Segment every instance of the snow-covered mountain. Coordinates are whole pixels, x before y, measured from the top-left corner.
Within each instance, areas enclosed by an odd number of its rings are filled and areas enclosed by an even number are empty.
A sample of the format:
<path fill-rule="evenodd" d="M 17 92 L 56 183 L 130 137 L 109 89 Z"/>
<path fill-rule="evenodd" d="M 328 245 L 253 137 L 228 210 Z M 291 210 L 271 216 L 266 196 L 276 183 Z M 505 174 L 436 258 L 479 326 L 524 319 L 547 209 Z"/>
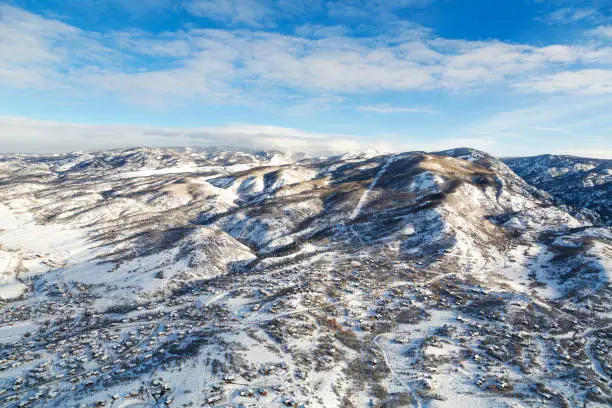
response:
<path fill-rule="evenodd" d="M 314 158 L 277 152 L 140 148 L 89 153 L 0 156 L 0 295 L 4 299 L 0 324 L 0 401 L 10 406 L 26 403 L 30 406 L 161 406 L 173 400 L 176 405 L 353 407 L 370 406 L 537 406 L 544 401 L 551 406 L 607 406 L 612 400 L 610 385 L 610 273 L 612 265 L 612 232 L 592 211 L 605 219 L 610 199 L 599 186 L 610 186 L 604 163 L 551 158 L 499 159 L 473 149 L 393 154 L 366 153 Z M 560 182 L 566 179 L 570 190 L 580 190 L 583 201 L 565 198 Z M 591 198 L 586 200 L 587 180 L 591 180 Z M 529 163 L 538 163 L 540 171 L 531 173 Z"/>
<path fill-rule="evenodd" d="M 608 224 L 612 223 L 612 207 L 610 203 L 610 197 L 612 197 L 612 160 L 596 159 L 569 156 L 547 155 L 540 156 L 504 159 L 504 162 L 529 183 L 548 192 L 560 202 L 579 208 L 586 208 L 596 213 L 601 221 Z"/>

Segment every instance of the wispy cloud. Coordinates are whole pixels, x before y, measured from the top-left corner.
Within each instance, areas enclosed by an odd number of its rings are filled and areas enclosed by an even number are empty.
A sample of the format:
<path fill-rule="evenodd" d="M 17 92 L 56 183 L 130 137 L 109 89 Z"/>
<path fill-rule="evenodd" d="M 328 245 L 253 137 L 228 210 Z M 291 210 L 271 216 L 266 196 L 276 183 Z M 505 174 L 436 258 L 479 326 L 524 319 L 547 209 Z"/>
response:
<path fill-rule="evenodd" d="M 592 19 L 599 15 L 597 8 L 571 8 L 567 7 L 554 10 L 541 19 L 547 23 L 558 24 L 562 24 L 575 22 L 587 19 Z"/>
<path fill-rule="evenodd" d="M 483 132 L 492 133 L 507 132 L 529 134 L 523 130 L 531 129 L 535 127 L 574 130 L 575 125 L 580 123 L 582 119 L 590 117 L 594 113 L 608 110 L 612 100 L 611 96 L 595 98 L 588 96 L 556 96 L 537 104 L 518 109 L 495 113 L 484 120 L 479 120 L 477 124 L 469 129 L 470 132 Z M 612 125 L 612 118 L 608 117 L 609 121 Z"/>
<path fill-rule="evenodd" d="M 304 24 L 296 27 L 295 31 L 297 35 L 303 37 L 307 38 L 312 37 L 316 38 L 335 37 L 341 37 L 346 35 L 350 33 L 349 28 L 340 25 L 328 26 L 317 24 Z"/>
<path fill-rule="evenodd" d="M 602 25 L 588 31 L 587 33 L 590 35 L 607 39 L 612 39 L 612 25 Z"/>
<path fill-rule="evenodd" d="M 356 109 L 359 111 L 364 111 L 385 114 L 412 113 L 417 113 L 434 114 L 439 113 L 439 111 L 427 108 L 415 107 L 406 107 L 394 106 L 387 104 L 377 104 L 379 105 L 374 105 L 358 106 Z"/>
<path fill-rule="evenodd" d="M 549 127 L 545 127 L 537 126 L 533 128 L 536 130 L 547 132 L 562 133 L 566 134 L 569 133 L 567 130 L 559 128 Z"/>
<path fill-rule="evenodd" d="M 612 159 L 612 150 L 608 149 L 603 149 L 595 147 L 590 148 L 581 148 L 559 149 L 553 148 L 550 152 L 551 154 L 566 155 L 570 155 L 574 156 L 595 158 L 608 159 Z"/>
<path fill-rule="evenodd" d="M 189 12 L 197 16 L 206 17 L 215 20 L 237 24 L 242 24 L 254 27 L 262 27 L 271 21 L 268 19 L 274 12 L 273 8 L 263 2 L 255 0 L 196 0 L 187 4 L 186 8 Z"/>
<path fill-rule="evenodd" d="M 515 87 L 522 91 L 529 92 L 552 93 L 572 93 L 593 95 L 606 94 L 612 94 L 612 70 L 604 69 L 584 69 L 585 70 L 559 72 L 555 74 L 532 78 L 516 84 Z"/>
<path fill-rule="evenodd" d="M 515 156 L 548 153 L 552 151 L 570 154 L 579 150 L 598 152 L 594 157 L 612 157 L 612 138 L 600 136 L 608 133 L 612 120 L 608 112 L 612 102 L 612 96 L 606 95 L 595 97 L 591 95 L 554 95 L 537 104 L 493 114 L 488 117 L 476 120 L 473 124 L 456 130 L 457 135 L 469 135 L 474 134 L 489 135 L 499 141 L 503 151 L 497 154 L 504 156 Z"/>

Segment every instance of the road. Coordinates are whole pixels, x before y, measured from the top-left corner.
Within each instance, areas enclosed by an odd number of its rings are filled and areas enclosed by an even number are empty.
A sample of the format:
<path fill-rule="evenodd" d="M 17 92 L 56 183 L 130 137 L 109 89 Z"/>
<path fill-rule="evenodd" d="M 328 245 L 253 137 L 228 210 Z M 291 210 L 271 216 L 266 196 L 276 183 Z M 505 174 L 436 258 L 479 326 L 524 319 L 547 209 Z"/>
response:
<path fill-rule="evenodd" d="M 385 348 L 379 343 L 379 339 L 388 333 L 384 333 L 376 336 L 372 340 L 376 347 L 380 350 L 386 365 L 389 369 L 394 378 L 406 389 L 411 396 L 414 401 L 417 408 L 422 408 L 422 405 L 420 399 L 417 394 L 411 386 L 402 380 L 400 376 L 395 370 L 390 361 Z"/>

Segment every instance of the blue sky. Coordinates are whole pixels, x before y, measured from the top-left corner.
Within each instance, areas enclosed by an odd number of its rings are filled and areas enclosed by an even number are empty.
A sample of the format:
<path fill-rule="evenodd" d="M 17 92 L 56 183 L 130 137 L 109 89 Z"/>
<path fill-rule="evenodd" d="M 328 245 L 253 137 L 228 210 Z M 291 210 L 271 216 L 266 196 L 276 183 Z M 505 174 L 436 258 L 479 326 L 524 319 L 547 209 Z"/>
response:
<path fill-rule="evenodd" d="M 468 145 L 502 156 L 561 153 L 612 158 L 612 30 L 612 5 L 611 1 L 528 0 L 177 0 L 10 0 L 0 4 L 0 151 L 58 151 L 144 145 L 246 144 L 250 147 L 274 147 L 317 152 L 372 148 L 382 150 L 433 150 Z"/>

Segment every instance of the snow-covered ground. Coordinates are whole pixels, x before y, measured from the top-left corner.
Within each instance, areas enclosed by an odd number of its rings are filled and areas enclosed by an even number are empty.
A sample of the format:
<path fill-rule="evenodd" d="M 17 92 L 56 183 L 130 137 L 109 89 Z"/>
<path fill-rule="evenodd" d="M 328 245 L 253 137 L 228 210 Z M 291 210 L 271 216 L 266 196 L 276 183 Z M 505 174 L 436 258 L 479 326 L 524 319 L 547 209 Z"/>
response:
<path fill-rule="evenodd" d="M 462 148 L 436 154 L 410 153 L 382 156 L 372 153 L 294 161 L 291 156 L 274 153 L 205 152 L 155 149 L 130 149 L 107 152 L 7 157 L 0 166 L 0 370 L 0 404 L 54 407 L 76 406 L 139 407 L 179 406 L 438 407 L 490 407 L 577 406 L 603 407 L 611 404 L 609 344 L 611 245 L 611 229 L 554 203 L 549 195 L 529 185 L 502 162 L 482 152 Z"/>

